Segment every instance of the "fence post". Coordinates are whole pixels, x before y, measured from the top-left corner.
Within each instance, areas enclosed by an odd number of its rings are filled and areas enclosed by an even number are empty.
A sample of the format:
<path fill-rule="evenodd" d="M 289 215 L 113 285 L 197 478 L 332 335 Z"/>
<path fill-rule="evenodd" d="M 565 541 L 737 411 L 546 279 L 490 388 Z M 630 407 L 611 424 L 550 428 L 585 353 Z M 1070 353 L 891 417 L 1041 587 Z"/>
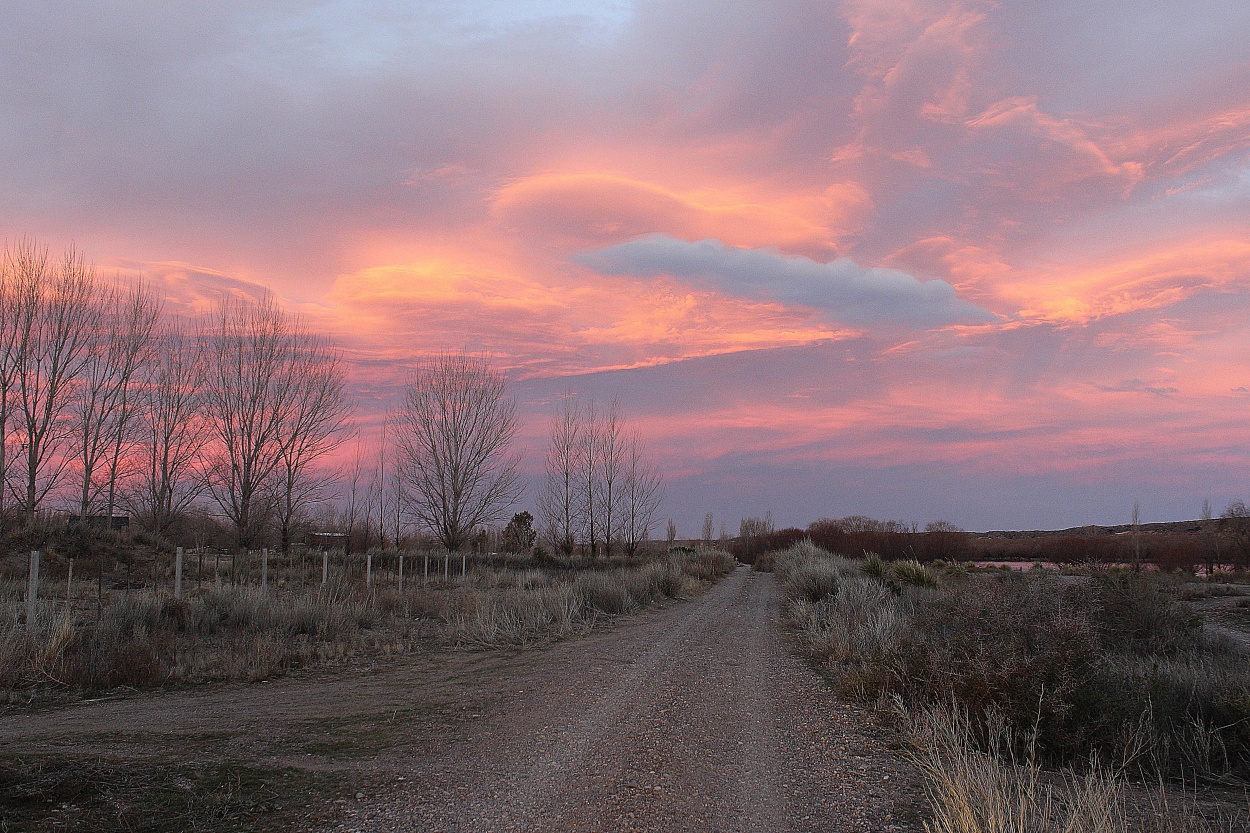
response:
<path fill-rule="evenodd" d="M 268 548 L 262 548 L 262 567 L 261 588 L 262 592 L 266 592 L 267 590 L 268 567 L 269 561 L 269 552 Z"/>
<path fill-rule="evenodd" d="M 39 577 L 39 571 L 41 552 L 33 549 L 30 554 L 30 560 L 26 612 L 26 623 L 28 631 L 34 631 L 37 626 L 37 600 Z"/>
<path fill-rule="evenodd" d="M 461 577 L 464 578 L 467 572 L 467 552 L 462 551 L 462 570 Z"/>
<path fill-rule="evenodd" d="M 323 547 L 322 554 L 322 579 L 321 583 L 323 587 L 328 583 L 328 549 Z"/>
<path fill-rule="evenodd" d="M 422 582 L 423 586 L 428 586 L 429 560 L 429 553 L 425 551 L 423 559 L 423 580 Z"/>
<path fill-rule="evenodd" d="M 401 550 L 398 554 L 398 589 L 401 594 L 403 591 L 404 569 L 404 556 Z"/>
<path fill-rule="evenodd" d="M 366 588 L 371 587 L 372 573 L 372 552 L 370 551 L 366 553 Z"/>
<path fill-rule="evenodd" d="M 444 562 L 444 581 L 449 583 L 450 575 L 450 563 L 451 553 L 449 552 L 445 555 Z"/>
<path fill-rule="evenodd" d="M 181 599 L 183 595 L 183 590 L 182 586 L 183 582 L 184 548 L 180 546 L 176 548 L 174 595 L 175 599 Z"/>
<path fill-rule="evenodd" d="M 73 573 L 74 559 L 70 558 L 68 561 L 68 571 L 66 597 L 67 604 L 70 610 L 73 610 L 72 584 L 73 578 Z"/>

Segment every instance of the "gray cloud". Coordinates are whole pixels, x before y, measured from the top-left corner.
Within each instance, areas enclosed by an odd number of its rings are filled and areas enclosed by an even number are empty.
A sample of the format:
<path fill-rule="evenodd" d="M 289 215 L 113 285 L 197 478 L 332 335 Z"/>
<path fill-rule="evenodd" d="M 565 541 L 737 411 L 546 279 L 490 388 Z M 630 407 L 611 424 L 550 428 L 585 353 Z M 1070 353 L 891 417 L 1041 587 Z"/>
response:
<path fill-rule="evenodd" d="M 1178 388 L 1170 386 L 1151 385 L 1136 378 L 1109 385 L 1096 385 L 1098 389 L 1104 392 L 1117 393 L 1146 393 L 1157 396 L 1167 398 L 1179 392 Z"/>
<path fill-rule="evenodd" d="M 808 306 L 822 311 L 835 321 L 856 326 L 898 325 L 921 328 L 998 322 L 996 315 L 959 298 L 951 285 L 942 280 L 922 281 L 901 271 L 882 268 L 864 268 L 845 256 L 824 264 L 805 257 L 786 256 L 774 250 L 735 248 L 713 239 L 690 243 L 663 235 L 652 235 L 578 256 L 576 260 L 604 274 L 650 277 L 664 275 L 701 284 L 725 292 L 755 299 Z"/>

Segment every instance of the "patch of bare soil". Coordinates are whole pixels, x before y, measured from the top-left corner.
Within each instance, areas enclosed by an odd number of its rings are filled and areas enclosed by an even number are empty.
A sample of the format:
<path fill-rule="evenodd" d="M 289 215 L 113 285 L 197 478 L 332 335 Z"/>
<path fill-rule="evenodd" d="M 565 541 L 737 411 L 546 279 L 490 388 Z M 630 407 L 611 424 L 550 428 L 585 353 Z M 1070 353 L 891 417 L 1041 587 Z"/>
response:
<path fill-rule="evenodd" d="M 1241 592 L 1231 592 L 1227 595 L 1220 595 L 1190 600 L 1188 604 L 1203 615 L 1205 626 L 1211 630 L 1224 635 L 1250 653 L 1250 588 L 1246 588 Z M 1229 590 L 1243 590 L 1237 586 L 1230 585 Z"/>
<path fill-rule="evenodd" d="M 0 742 L 9 763 L 0 768 L 0 830 L 618 831 L 882 831 L 918 829 L 919 783 L 864 712 L 836 701 L 820 678 L 784 650 L 776 621 L 778 601 L 772 576 L 739 570 L 697 599 L 617 620 L 612 628 L 540 649 L 480 652 L 445 651 L 376 663 L 372 668 L 314 672 L 261 684 L 217 686 L 81 703 L 55 711 L 0 715 Z"/>

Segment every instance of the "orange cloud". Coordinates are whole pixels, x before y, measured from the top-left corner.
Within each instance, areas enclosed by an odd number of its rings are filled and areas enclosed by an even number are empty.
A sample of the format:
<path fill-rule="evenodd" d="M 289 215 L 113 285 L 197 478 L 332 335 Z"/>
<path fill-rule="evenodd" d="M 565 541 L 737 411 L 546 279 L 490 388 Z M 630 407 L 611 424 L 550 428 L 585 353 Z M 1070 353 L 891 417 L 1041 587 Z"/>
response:
<path fill-rule="evenodd" d="M 496 217 L 518 233 L 564 251 L 597 248 L 645 234 L 659 232 L 686 239 L 716 238 L 732 245 L 747 247 L 777 247 L 786 251 L 828 253 L 835 248 L 839 239 L 858 230 L 872 204 L 865 189 L 853 183 L 835 183 L 816 193 L 757 198 L 750 196 L 745 188 L 677 192 L 650 182 L 605 173 L 551 173 L 524 177 L 500 189 L 491 206 Z"/>
<path fill-rule="evenodd" d="M 372 267 L 338 277 L 328 299 L 338 318 L 335 326 L 362 347 L 398 362 L 414 355 L 466 344 L 496 353 L 508 364 L 538 375 L 571 374 L 651 365 L 682 359 L 745 350 L 804 344 L 851 335 L 824 325 L 804 311 L 792 311 L 775 304 L 738 301 L 707 292 L 693 292 L 671 282 L 586 279 L 567 284 L 545 283 L 512 273 L 442 260 Z"/>
<path fill-rule="evenodd" d="M 1190 297 L 1200 291 L 1247 284 L 1250 280 L 1250 241 L 1223 237 L 1204 240 L 1183 241 L 1144 255 L 1110 258 L 1101 263 L 1054 266 L 1023 270 L 1011 281 L 999 287 L 1000 295 L 1018 305 L 1020 317 L 1064 323 L 1079 323 L 1140 310 L 1162 308 Z"/>

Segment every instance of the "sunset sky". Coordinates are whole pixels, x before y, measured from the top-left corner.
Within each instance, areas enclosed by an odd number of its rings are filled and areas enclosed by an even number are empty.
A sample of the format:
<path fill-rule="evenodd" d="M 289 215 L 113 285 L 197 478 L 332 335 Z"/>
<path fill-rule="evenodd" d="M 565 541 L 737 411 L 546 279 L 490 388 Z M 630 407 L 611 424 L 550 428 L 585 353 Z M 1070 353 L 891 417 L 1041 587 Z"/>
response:
<path fill-rule="evenodd" d="M 270 290 L 347 348 L 366 430 L 390 404 L 413 357 L 454 347 L 490 351 L 507 371 L 524 415 L 529 467 L 538 470 L 553 403 L 565 392 L 619 402 L 668 475 L 667 517 L 692 536 L 709 510 L 728 523 L 770 510 L 781 525 L 852 514 L 989 529 L 1128 522 L 1136 500 L 1144 521 L 1196 518 L 1205 496 L 1215 508 L 1250 496 L 1250 9 L 1246 0 L 989 2 L 835 0 L 483 0 L 384 2 L 350 0 L 8 3 L 0 40 L 0 238 L 35 237 L 55 250 L 72 242 L 107 272 L 140 273 L 165 285 L 172 307 L 203 310 L 220 293 Z"/>

